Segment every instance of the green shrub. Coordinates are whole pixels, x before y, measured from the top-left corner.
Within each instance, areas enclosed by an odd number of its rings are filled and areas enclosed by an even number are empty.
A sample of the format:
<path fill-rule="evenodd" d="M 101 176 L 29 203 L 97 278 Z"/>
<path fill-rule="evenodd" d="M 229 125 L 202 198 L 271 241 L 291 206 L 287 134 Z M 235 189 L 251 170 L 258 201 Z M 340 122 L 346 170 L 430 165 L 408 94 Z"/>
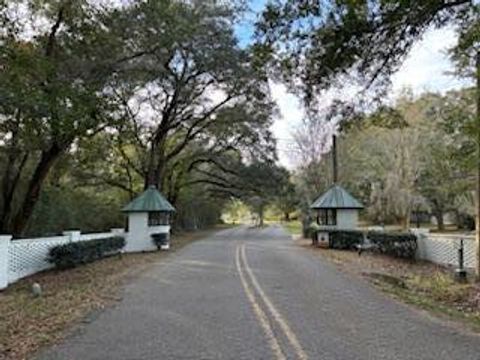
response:
<path fill-rule="evenodd" d="M 164 245 L 168 244 L 169 238 L 167 233 L 156 233 L 151 235 L 152 239 L 152 240 L 158 249 L 161 249 L 161 246 Z"/>
<path fill-rule="evenodd" d="M 350 250 L 355 249 L 357 245 L 361 245 L 363 243 L 364 235 L 362 231 L 352 230 L 328 230 L 329 238 L 329 248 L 336 249 L 346 250 Z"/>
<path fill-rule="evenodd" d="M 409 233 L 391 233 L 374 231 L 370 231 L 367 235 L 368 238 L 378 252 L 395 257 L 414 259 L 417 245 L 416 235 Z"/>
<path fill-rule="evenodd" d="M 117 252 L 125 246 L 125 239 L 122 237 L 110 237 L 108 238 L 84 241 L 68 243 L 50 248 L 48 261 L 54 264 L 56 268 L 61 269 L 73 268 L 79 265 L 89 263 L 111 254 Z"/>

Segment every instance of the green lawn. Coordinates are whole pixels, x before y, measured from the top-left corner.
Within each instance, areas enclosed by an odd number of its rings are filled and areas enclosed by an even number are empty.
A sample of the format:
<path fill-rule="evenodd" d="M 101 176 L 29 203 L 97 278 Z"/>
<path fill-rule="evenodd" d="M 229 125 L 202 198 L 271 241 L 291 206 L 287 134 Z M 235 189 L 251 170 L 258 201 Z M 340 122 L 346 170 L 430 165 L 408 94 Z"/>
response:
<path fill-rule="evenodd" d="M 302 225 L 300 221 L 292 221 L 288 222 L 285 222 L 282 224 L 285 229 L 291 234 L 294 235 L 300 235 L 302 232 Z"/>

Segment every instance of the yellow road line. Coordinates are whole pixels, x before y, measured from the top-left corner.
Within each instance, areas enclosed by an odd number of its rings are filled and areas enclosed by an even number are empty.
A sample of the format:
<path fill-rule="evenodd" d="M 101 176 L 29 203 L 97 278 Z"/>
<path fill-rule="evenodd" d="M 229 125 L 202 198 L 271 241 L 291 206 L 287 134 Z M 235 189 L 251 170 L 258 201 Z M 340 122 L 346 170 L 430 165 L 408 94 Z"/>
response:
<path fill-rule="evenodd" d="M 258 302 L 256 301 L 254 293 L 247 282 L 243 271 L 241 267 L 240 258 L 240 249 L 241 248 L 237 247 L 236 252 L 236 266 L 245 292 L 253 308 L 256 317 L 264 331 L 267 337 L 269 345 L 275 355 L 277 360 L 286 360 L 286 358 L 282 351 L 277 339 L 276 338 L 271 327 L 267 316 L 260 306 Z"/>
<path fill-rule="evenodd" d="M 259 284 L 248 263 L 246 256 L 245 245 L 241 245 L 241 256 L 246 271 L 256 291 L 261 298 L 276 321 L 279 325 L 286 337 L 295 351 L 297 355 L 300 360 L 304 360 L 309 359 L 298 340 L 295 334 L 290 327 L 287 322 L 275 307 L 271 301 L 265 293 Z"/>

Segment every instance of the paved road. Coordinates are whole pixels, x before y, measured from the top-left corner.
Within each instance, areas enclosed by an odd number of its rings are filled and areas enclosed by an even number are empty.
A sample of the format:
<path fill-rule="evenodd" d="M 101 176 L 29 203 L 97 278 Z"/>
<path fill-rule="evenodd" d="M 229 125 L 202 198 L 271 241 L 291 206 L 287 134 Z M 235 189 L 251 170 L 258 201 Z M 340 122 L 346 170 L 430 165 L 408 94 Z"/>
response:
<path fill-rule="evenodd" d="M 191 244 L 155 266 L 126 288 L 123 301 L 101 313 L 90 323 L 82 326 L 61 344 L 40 354 L 38 359 L 118 359 L 275 359 L 336 359 L 340 360 L 381 359 L 401 360 L 408 359 L 456 359 L 461 360 L 480 359 L 480 337 L 468 333 L 429 318 L 389 299 L 366 284 L 338 271 L 333 267 L 314 256 L 307 250 L 294 246 L 286 233 L 280 227 L 274 226 L 262 230 L 239 228 L 220 232 L 210 238 Z"/>

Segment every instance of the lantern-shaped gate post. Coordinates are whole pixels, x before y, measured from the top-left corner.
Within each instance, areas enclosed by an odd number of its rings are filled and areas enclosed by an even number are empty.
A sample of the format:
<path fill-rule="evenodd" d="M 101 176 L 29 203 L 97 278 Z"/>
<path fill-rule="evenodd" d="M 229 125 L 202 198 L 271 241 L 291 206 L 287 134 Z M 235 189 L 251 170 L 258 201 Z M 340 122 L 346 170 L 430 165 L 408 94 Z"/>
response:
<path fill-rule="evenodd" d="M 159 248 L 164 249 L 169 249 L 170 233 L 170 224 L 171 216 L 175 209 L 155 187 L 151 186 L 144 192 L 123 208 L 123 212 L 127 213 L 128 217 L 128 232 L 126 238 L 126 252 L 132 252 L 153 251 Z"/>
<path fill-rule="evenodd" d="M 320 245 L 327 245 L 329 240 L 328 232 L 332 230 L 353 230 L 357 228 L 359 211 L 363 209 L 363 205 L 346 190 L 340 186 L 335 184 L 311 204 L 310 208 L 316 211 L 316 224 L 318 225 L 317 240 Z"/>

